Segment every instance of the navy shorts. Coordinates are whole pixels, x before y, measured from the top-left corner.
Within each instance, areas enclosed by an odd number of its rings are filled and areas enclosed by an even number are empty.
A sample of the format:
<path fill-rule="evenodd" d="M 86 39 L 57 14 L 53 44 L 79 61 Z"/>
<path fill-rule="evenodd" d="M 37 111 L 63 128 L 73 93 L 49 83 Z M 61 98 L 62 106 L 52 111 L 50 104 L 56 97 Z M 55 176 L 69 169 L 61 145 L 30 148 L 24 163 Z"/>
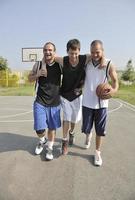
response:
<path fill-rule="evenodd" d="M 100 136 L 105 136 L 106 132 L 106 126 L 107 112 L 107 108 L 93 109 L 86 107 L 83 106 L 82 109 L 83 120 L 82 123 L 82 132 L 86 134 L 89 134 L 90 133 L 93 126 L 93 122 L 95 125 L 95 130 L 97 135 Z"/>
<path fill-rule="evenodd" d="M 34 130 L 38 131 L 39 130 L 43 130 L 47 128 L 52 130 L 56 130 L 57 128 L 61 127 L 60 110 L 60 106 L 54 107 L 47 107 L 42 105 L 35 101 L 33 106 L 34 120 Z"/>

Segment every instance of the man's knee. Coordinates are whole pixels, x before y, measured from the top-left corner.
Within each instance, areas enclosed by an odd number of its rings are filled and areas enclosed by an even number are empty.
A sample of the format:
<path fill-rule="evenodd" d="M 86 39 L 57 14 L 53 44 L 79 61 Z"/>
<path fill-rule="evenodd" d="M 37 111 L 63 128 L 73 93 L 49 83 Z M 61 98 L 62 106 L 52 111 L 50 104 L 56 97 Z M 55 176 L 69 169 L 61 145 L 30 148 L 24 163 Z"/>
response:
<path fill-rule="evenodd" d="M 41 129 L 43 130 L 37 130 L 36 132 L 39 137 L 43 137 L 45 134 L 45 129 Z"/>
<path fill-rule="evenodd" d="M 106 131 L 102 131 L 104 132 L 96 132 L 96 135 L 99 136 L 106 136 Z"/>

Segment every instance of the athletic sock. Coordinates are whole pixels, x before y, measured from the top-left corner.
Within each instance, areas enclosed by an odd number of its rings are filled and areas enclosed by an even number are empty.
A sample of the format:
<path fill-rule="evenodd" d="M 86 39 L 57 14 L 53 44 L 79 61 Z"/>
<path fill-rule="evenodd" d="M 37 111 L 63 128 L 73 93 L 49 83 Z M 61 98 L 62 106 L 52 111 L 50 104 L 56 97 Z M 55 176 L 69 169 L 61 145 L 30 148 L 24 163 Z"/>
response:
<path fill-rule="evenodd" d="M 48 148 L 53 149 L 53 146 L 54 142 L 52 141 L 48 141 L 47 145 L 48 143 Z"/>
<path fill-rule="evenodd" d="M 45 136 L 41 137 L 39 139 L 43 144 L 45 141 Z"/>
<path fill-rule="evenodd" d="M 67 141 L 68 140 L 66 136 L 66 139 L 65 137 L 61 140 Z"/>
<path fill-rule="evenodd" d="M 73 130 L 69 130 L 70 135 L 71 134 L 74 134 L 74 131 Z"/>

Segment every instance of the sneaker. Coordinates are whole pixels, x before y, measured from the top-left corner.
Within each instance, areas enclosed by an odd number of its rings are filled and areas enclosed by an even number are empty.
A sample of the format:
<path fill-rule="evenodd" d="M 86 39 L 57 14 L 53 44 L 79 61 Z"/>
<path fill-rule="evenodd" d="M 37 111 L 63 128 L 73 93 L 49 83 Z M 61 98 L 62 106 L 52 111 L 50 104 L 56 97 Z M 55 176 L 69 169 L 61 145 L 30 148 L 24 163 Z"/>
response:
<path fill-rule="evenodd" d="M 53 160 L 53 149 L 52 149 L 48 147 L 46 150 L 47 151 L 46 154 L 46 160 L 50 161 Z"/>
<path fill-rule="evenodd" d="M 88 134 L 86 135 L 85 148 L 86 149 L 90 148 L 92 136 L 92 132 L 91 134 Z"/>
<path fill-rule="evenodd" d="M 69 145 L 72 146 L 75 141 L 75 133 L 72 133 L 70 130 L 69 133 Z"/>
<path fill-rule="evenodd" d="M 36 147 L 35 152 L 36 155 L 39 155 L 43 150 L 45 143 L 46 145 L 47 140 L 46 137 L 44 142 L 40 141 L 39 142 Z"/>
<path fill-rule="evenodd" d="M 68 153 L 68 140 L 62 140 L 62 153 L 63 155 L 67 155 Z"/>
<path fill-rule="evenodd" d="M 94 164 L 97 166 L 101 166 L 102 164 L 101 152 L 96 150 L 95 156 L 94 159 Z"/>

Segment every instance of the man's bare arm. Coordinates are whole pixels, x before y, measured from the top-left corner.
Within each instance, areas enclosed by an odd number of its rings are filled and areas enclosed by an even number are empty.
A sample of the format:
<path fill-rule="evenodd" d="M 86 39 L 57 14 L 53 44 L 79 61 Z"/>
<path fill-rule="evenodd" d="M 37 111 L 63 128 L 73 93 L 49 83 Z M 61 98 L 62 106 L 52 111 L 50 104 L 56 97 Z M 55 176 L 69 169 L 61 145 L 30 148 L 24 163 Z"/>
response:
<path fill-rule="evenodd" d="M 86 60 L 85 64 L 88 64 L 91 60 L 91 55 L 90 54 L 86 54 Z"/>
<path fill-rule="evenodd" d="M 62 67 L 63 65 L 63 57 L 57 57 L 56 55 L 55 60 L 55 62 L 59 63 Z"/>
<path fill-rule="evenodd" d="M 35 73 L 32 71 L 31 70 L 28 76 L 28 77 L 29 82 L 33 82 L 36 81 L 37 77 L 38 78 L 36 73 Z"/>
<path fill-rule="evenodd" d="M 32 70 L 30 72 L 28 76 L 28 78 L 29 82 L 33 82 L 36 81 L 37 77 L 37 71 L 38 65 L 39 64 L 35 63 Z"/>
<path fill-rule="evenodd" d="M 114 66 L 113 67 L 112 63 L 109 69 L 109 75 L 111 79 L 111 86 L 112 86 L 108 91 L 104 93 L 103 98 L 104 99 L 109 99 L 109 98 L 114 96 L 114 95 L 117 91 L 119 86 L 118 81 L 117 73 Z"/>
<path fill-rule="evenodd" d="M 109 71 L 109 74 L 111 79 L 111 83 L 113 90 L 111 91 L 113 95 L 114 94 L 118 91 L 119 86 L 117 73 L 114 65 L 111 64 Z"/>
<path fill-rule="evenodd" d="M 35 65 L 33 67 L 32 72 L 31 70 L 28 76 L 28 80 L 31 82 L 34 82 L 35 81 L 41 76 L 47 77 L 47 71 L 46 67 L 42 68 L 39 70 L 37 70 L 37 66 L 38 68 L 37 63 L 35 63 Z"/>

